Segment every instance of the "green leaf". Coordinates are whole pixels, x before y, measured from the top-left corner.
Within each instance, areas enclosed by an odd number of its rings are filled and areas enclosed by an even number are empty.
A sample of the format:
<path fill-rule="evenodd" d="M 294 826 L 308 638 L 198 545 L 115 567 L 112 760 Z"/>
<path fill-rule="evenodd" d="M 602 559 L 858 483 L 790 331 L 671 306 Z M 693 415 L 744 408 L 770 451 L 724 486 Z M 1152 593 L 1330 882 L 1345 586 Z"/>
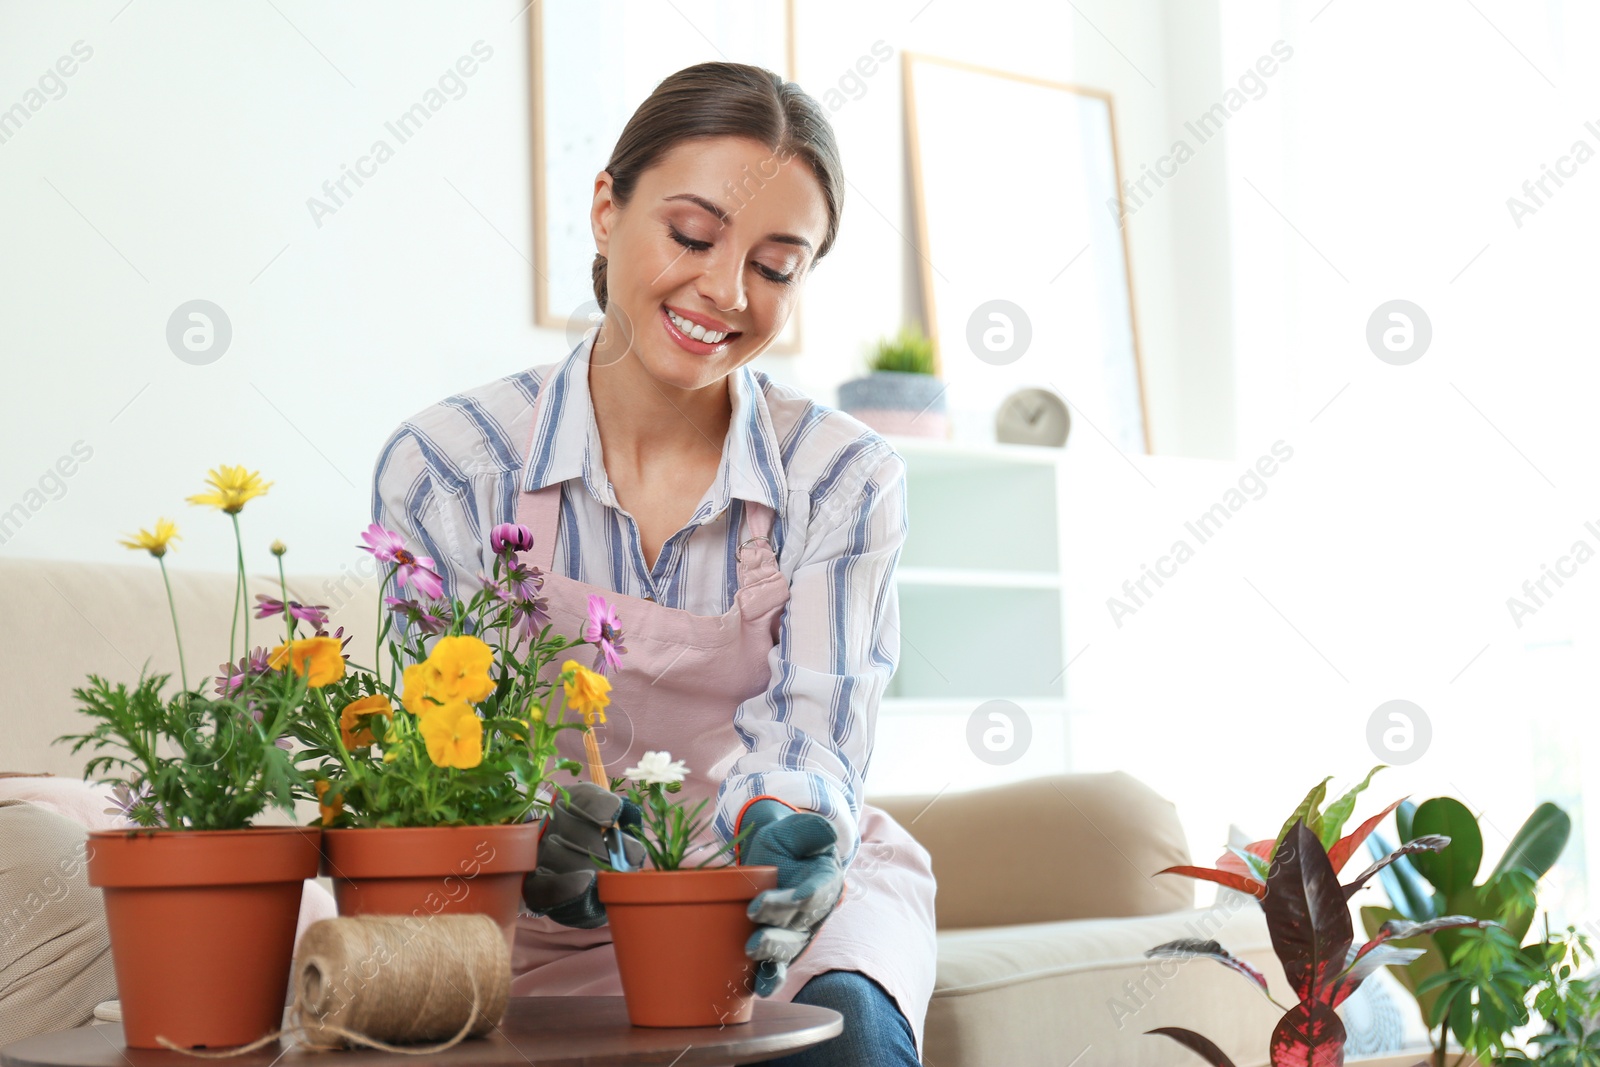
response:
<path fill-rule="evenodd" d="M 1546 802 L 1539 805 L 1518 830 L 1488 880 L 1492 883 L 1507 870 L 1519 867 L 1529 872 L 1536 881 L 1547 874 L 1564 850 L 1571 833 L 1571 821 L 1567 813 L 1553 803 Z"/>
<path fill-rule="evenodd" d="M 1369 786 L 1375 774 L 1387 765 L 1380 764 L 1373 767 L 1362 781 L 1353 787 L 1329 805 L 1323 815 L 1323 825 L 1320 836 L 1324 849 L 1330 849 L 1342 836 L 1344 826 L 1353 813 L 1359 794 Z"/>
<path fill-rule="evenodd" d="M 1397 832 L 1402 843 L 1411 840 L 1413 836 L 1412 823 L 1417 804 L 1409 799 L 1402 801 L 1397 807 L 1395 815 Z"/>
<path fill-rule="evenodd" d="M 1322 817 L 1320 809 L 1326 794 L 1326 786 L 1333 776 L 1328 776 L 1312 789 L 1286 820 L 1275 839 L 1273 855 L 1297 820 L 1304 821 L 1308 829 L 1320 836 Z"/>
<path fill-rule="evenodd" d="M 1426 801 L 1417 807 L 1412 817 L 1406 840 L 1429 834 L 1439 834 L 1451 838 L 1451 844 L 1440 852 L 1409 857 L 1412 866 L 1438 890 L 1448 897 L 1473 885 L 1482 860 L 1483 842 L 1477 820 L 1460 801 L 1447 797 L 1438 797 Z M 1478 911 L 1460 911 L 1465 914 L 1479 915 Z M 1452 906 L 1448 910 L 1455 913 L 1459 910 Z"/>

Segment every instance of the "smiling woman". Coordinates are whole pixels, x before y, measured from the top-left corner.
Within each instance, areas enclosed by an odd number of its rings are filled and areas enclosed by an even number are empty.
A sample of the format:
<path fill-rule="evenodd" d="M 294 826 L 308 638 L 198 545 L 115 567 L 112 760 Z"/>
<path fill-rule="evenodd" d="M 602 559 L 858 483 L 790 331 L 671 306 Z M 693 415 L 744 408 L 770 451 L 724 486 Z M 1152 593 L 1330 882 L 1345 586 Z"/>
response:
<path fill-rule="evenodd" d="M 491 569 L 497 525 L 525 527 L 532 597 L 557 628 L 582 626 L 593 596 L 616 606 L 610 637 L 627 654 L 606 665 L 612 700 L 597 754 L 563 752 L 592 769 L 557 805 L 535 871 L 527 879 L 513 967 L 515 996 L 620 990 L 594 864 L 631 820 L 601 765 L 628 766 L 648 751 L 671 751 L 690 767 L 682 797 L 707 804 L 711 838 L 693 845 L 706 858 L 740 835 L 740 864 L 777 866 L 779 884 L 750 901 L 749 986 L 755 993 L 837 1008 L 846 1018 L 841 1038 L 785 1063 L 913 1065 L 934 977 L 933 880 L 926 853 L 892 819 L 863 801 L 878 705 L 899 658 L 899 606 L 892 577 L 906 537 L 905 462 L 878 433 L 747 366 L 782 332 L 809 275 L 837 238 L 844 176 L 825 110 L 797 86 L 755 66 L 707 62 L 665 78 L 628 122 L 592 188 L 593 285 L 604 316 L 567 357 L 457 395 L 407 420 L 380 453 L 373 518 L 433 557 L 447 596 Z M 624 832 L 624 855 L 643 850 Z"/>

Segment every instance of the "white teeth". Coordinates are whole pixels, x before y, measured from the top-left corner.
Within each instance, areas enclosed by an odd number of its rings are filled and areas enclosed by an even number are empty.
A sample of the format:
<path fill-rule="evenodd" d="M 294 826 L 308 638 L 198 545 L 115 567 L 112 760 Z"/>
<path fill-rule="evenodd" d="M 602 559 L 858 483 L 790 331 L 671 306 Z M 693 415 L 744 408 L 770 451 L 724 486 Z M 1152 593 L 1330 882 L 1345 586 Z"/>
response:
<path fill-rule="evenodd" d="M 668 309 L 669 318 L 680 331 L 693 339 L 712 344 L 719 343 L 727 337 L 729 333 L 709 330 L 680 316 Z"/>

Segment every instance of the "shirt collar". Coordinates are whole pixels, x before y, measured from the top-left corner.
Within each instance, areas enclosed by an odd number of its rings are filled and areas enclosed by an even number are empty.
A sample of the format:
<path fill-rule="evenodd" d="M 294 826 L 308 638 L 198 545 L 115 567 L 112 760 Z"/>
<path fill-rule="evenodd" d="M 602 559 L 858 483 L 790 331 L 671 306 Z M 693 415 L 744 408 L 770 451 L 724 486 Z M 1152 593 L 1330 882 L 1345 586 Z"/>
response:
<path fill-rule="evenodd" d="M 598 330 L 591 329 L 575 349 L 547 376 L 540 390 L 544 398 L 534 431 L 522 483 L 526 492 L 581 477 L 594 498 L 607 507 L 619 507 L 604 469 L 603 455 L 588 384 L 589 356 Z M 703 525 L 721 514 L 732 498 L 762 503 L 779 512 L 787 490 L 778 442 L 764 393 L 755 373 L 746 364 L 729 375 L 732 416 L 717 473 L 690 522 Z"/>

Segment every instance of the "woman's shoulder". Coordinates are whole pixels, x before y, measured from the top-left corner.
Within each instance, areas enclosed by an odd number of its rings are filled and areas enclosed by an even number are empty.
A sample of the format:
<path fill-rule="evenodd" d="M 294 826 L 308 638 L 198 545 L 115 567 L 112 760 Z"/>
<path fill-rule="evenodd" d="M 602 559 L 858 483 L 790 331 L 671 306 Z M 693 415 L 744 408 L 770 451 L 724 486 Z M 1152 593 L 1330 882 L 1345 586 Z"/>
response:
<path fill-rule="evenodd" d="M 409 452 L 412 461 L 450 475 L 519 469 L 532 426 L 534 400 L 555 364 L 546 364 L 510 374 L 448 396 L 408 416 L 391 432 L 380 454 L 380 469 L 397 451 Z"/>
<path fill-rule="evenodd" d="M 888 439 L 846 412 L 821 403 L 795 387 L 774 380 L 764 372 L 752 370 L 754 381 L 765 401 L 790 492 L 803 490 L 813 495 L 859 484 L 870 477 L 878 481 L 903 477 L 904 461 Z"/>

